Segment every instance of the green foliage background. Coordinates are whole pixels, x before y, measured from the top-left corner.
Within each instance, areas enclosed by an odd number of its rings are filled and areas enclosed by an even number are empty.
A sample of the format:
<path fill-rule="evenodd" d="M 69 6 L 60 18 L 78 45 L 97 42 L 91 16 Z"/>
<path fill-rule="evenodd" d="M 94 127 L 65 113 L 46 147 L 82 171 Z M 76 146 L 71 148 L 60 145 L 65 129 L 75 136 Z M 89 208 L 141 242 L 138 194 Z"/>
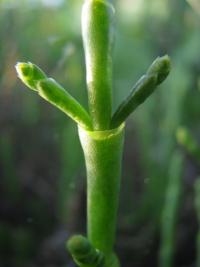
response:
<path fill-rule="evenodd" d="M 80 13 L 82 1 L 74 0 L 57 1 L 58 5 L 45 4 L 45 1 L 11 0 L 0 0 L 0 108 L 0 215 L 0 266 L 51 266 L 71 266 L 69 258 L 64 249 L 64 241 L 72 231 L 85 232 L 85 173 L 83 157 L 74 124 L 64 115 L 42 100 L 34 93 L 26 89 L 17 79 L 14 67 L 17 61 L 30 61 L 39 65 L 50 76 L 55 78 L 68 89 L 71 94 L 87 107 L 84 58 L 80 25 Z M 114 56 L 114 79 L 113 100 L 115 108 L 127 94 L 136 80 L 144 73 L 154 58 L 167 53 L 172 59 L 172 72 L 166 82 L 128 120 L 123 165 L 122 185 L 117 237 L 118 243 L 117 248 L 125 266 L 156 266 L 160 244 L 161 220 L 169 174 L 169 170 L 173 160 L 172 156 L 178 148 L 175 135 L 177 128 L 181 125 L 188 127 L 198 141 L 200 132 L 200 114 L 198 82 L 200 74 L 200 9 L 198 9 L 198 1 L 170 0 L 116 0 L 116 31 Z M 174 251 L 176 266 L 191 266 L 195 261 L 195 241 L 197 230 L 196 217 L 193 206 L 193 183 L 199 173 L 199 167 L 192 158 L 185 157 L 182 172 L 182 196 L 177 221 L 176 242 Z M 191 244 L 189 249 L 186 244 Z"/>

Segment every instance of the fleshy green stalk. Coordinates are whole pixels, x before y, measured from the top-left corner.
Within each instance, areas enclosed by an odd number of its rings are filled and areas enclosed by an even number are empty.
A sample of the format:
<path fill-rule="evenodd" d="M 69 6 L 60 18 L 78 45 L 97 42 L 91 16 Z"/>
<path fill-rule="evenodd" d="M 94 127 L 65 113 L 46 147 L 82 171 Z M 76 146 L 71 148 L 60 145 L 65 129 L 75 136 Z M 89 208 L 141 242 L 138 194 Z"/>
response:
<path fill-rule="evenodd" d="M 106 258 L 106 267 L 117 267 L 118 264 L 113 252 L 113 247 L 115 239 L 116 222 L 120 186 L 121 163 L 122 151 L 123 147 L 124 125 L 122 125 L 118 128 L 113 130 L 90 132 L 79 127 L 79 135 L 84 153 L 87 171 L 87 227 L 88 237 L 94 247 L 103 252 Z"/>
<path fill-rule="evenodd" d="M 106 130 L 109 128 L 111 116 L 112 106 L 112 59 L 111 54 L 113 39 L 113 28 L 112 24 L 114 12 L 114 9 L 112 5 L 103 0 L 86 0 L 83 6 L 82 13 L 82 33 L 84 45 L 86 64 L 87 78 L 88 94 L 90 111 L 92 118 L 93 122 L 93 126 L 95 130 Z"/>
<path fill-rule="evenodd" d="M 70 117 L 76 122 L 83 127 L 90 129 L 92 129 L 92 125 L 91 120 L 89 115 L 86 111 L 71 95 L 54 80 L 50 78 L 49 79 L 45 79 L 40 81 L 37 86 L 39 95 L 46 100 L 58 108 Z"/>
<path fill-rule="evenodd" d="M 92 129 L 92 122 L 90 117 L 86 110 L 60 85 L 56 81 L 51 78 L 47 78 L 47 77 L 41 69 L 34 64 L 30 63 L 23 63 L 19 62 L 21 63 L 17 63 L 16 68 L 19 78 L 31 89 L 38 92 L 40 96 L 55 106 L 66 114 L 81 126 L 87 129 Z"/>
<path fill-rule="evenodd" d="M 178 151 L 173 155 L 169 172 L 169 180 L 168 185 L 166 191 L 166 196 L 164 205 L 163 209 L 161 225 L 161 239 L 159 265 L 161 267 L 172 267 L 173 258 L 176 236 L 175 238 L 176 232 L 177 217 L 180 200 L 182 189 L 182 169 L 183 161 L 182 156 Z"/>
<path fill-rule="evenodd" d="M 194 186 L 195 192 L 195 205 L 197 217 L 198 223 L 198 230 L 196 244 L 196 266 L 200 266 L 200 178 L 199 176 L 195 182 Z"/>
<path fill-rule="evenodd" d="M 155 88 L 156 76 L 152 75 L 150 76 L 144 75 L 136 84 L 132 90 L 130 94 L 122 103 L 114 114 L 111 121 L 111 126 L 109 127 L 114 128 L 119 126 L 122 122 L 126 120 L 126 119 L 138 106 L 144 102 L 147 96 L 148 94 L 148 96 L 153 92 Z"/>
<path fill-rule="evenodd" d="M 171 67 L 171 65 L 169 57 L 167 55 L 162 57 L 158 57 L 152 64 L 147 71 L 147 73 L 142 77 L 140 79 L 135 85 L 131 91 L 128 97 L 123 101 L 114 114 L 111 121 L 111 128 L 114 128 L 119 126 L 122 122 L 126 120 L 129 115 L 141 104 L 154 92 L 158 85 L 164 81 L 167 77 L 170 71 Z"/>
<path fill-rule="evenodd" d="M 85 0 L 82 13 L 82 31 L 85 53 L 89 104 L 90 114 L 67 92 L 55 81 L 47 77 L 41 69 L 32 63 L 18 63 L 16 67 L 19 78 L 31 89 L 37 91 L 39 95 L 48 101 L 73 119 L 78 125 L 79 136 L 84 153 L 87 172 L 87 233 L 89 241 L 86 238 L 79 236 L 72 237 L 68 244 L 68 248 L 76 263 L 81 267 L 119 267 L 119 262 L 113 251 L 115 239 L 116 223 L 120 184 L 121 160 L 123 147 L 124 129 L 124 123 L 128 116 L 142 103 L 146 100 L 155 89 L 167 76 L 170 70 L 170 61 L 168 56 L 157 58 L 150 67 L 147 72 L 136 84 L 128 97 L 119 107 L 111 119 L 112 101 L 112 61 L 113 23 L 114 7 L 108 1 L 102 0 Z"/>

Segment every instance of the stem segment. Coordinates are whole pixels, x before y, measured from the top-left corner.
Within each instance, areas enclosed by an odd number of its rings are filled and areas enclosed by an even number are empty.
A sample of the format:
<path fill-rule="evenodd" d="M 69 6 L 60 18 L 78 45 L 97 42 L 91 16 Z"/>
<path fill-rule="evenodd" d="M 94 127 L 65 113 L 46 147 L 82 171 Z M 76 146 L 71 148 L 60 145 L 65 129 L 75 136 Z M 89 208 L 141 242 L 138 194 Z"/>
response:
<path fill-rule="evenodd" d="M 121 163 L 124 135 L 124 124 L 117 129 L 104 131 L 87 131 L 79 127 L 79 135 L 85 158 L 87 173 L 87 225 L 88 237 L 93 246 L 104 254 L 106 259 L 106 267 L 117 267 L 118 265 L 116 259 L 113 255 L 113 245 L 115 240 L 116 222 L 120 185 Z"/>
<path fill-rule="evenodd" d="M 82 33 L 85 53 L 87 77 L 88 94 L 90 111 L 92 117 L 93 123 L 93 128 L 96 130 L 104 130 L 109 129 L 111 116 L 112 106 L 112 61 L 111 54 L 113 39 L 113 33 L 112 22 L 114 13 L 114 9 L 112 5 L 103 0 L 86 0 L 83 6 L 82 15 Z"/>

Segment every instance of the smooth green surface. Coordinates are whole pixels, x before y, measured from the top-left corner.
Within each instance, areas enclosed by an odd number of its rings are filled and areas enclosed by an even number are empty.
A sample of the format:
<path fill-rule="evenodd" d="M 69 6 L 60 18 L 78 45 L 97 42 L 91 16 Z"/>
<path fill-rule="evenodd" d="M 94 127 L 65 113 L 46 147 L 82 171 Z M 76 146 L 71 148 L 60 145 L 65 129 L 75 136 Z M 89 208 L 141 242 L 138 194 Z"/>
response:
<path fill-rule="evenodd" d="M 144 75 L 137 83 L 132 90 L 130 94 L 122 103 L 114 114 L 111 121 L 111 128 L 114 128 L 119 126 L 122 122 L 126 120 L 129 115 L 141 104 L 145 101 L 148 96 L 155 90 L 156 76 L 151 75 L 151 76 Z"/>
<path fill-rule="evenodd" d="M 107 265 L 113 258 L 113 247 L 115 240 L 116 223 L 118 204 L 120 184 L 121 162 L 123 146 L 124 130 L 124 125 L 121 125 L 119 128 L 108 131 L 100 131 L 92 132 L 86 131 L 79 127 L 79 136 L 85 157 L 87 173 L 87 227 L 88 237 L 94 247 L 105 253 Z"/>
<path fill-rule="evenodd" d="M 82 15 L 82 32 L 85 54 L 87 77 L 88 94 L 88 98 L 91 116 L 93 121 L 93 126 L 94 130 L 104 130 L 109 129 L 112 107 L 112 59 L 111 54 L 113 39 L 113 26 L 112 24 L 114 12 L 112 5 L 101 0 L 86 0 L 83 6 Z"/>
<path fill-rule="evenodd" d="M 39 95 L 45 99 L 58 108 L 70 117 L 76 122 L 80 125 L 85 128 L 90 129 L 92 128 L 92 125 L 91 120 L 89 115 L 83 107 L 62 87 L 54 80 L 50 78 L 49 79 L 45 79 L 40 81 L 37 86 Z"/>
<path fill-rule="evenodd" d="M 68 240 L 67 245 L 67 247 L 77 265 L 81 267 L 105 267 L 105 258 L 103 254 L 100 251 L 96 250 L 88 240 L 88 239 L 80 235 L 76 235 L 74 236 Z"/>
<path fill-rule="evenodd" d="M 156 58 L 149 68 L 144 76 L 143 75 L 135 85 L 128 96 L 119 106 L 112 117 L 111 124 L 111 128 L 113 128 L 118 127 L 121 123 L 125 121 L 130 114 L 141 104 L 154 92 L 158 85 L 164 81 L 167 77 L 170 71 L 171 67 L 171 63 L 169 58 L 166 54 L 165 56 Z"/>
<path fill-rule="evenodd" d="M 87 129 L 92 129 L 92 122 L 90 117 L 86 110 L 60 85 L 52 78 L 47 78 L 43 71 L 38 67 L 36 65 L 29 62 L 27 63 L 21 62 L 16 64 L 16 69 L 18 76 L 22 81 L 24 83 L 31 89 L 38 92 L 39 95 L 52 104 L 65 113 L 77 123 L 83 127 Z"/>

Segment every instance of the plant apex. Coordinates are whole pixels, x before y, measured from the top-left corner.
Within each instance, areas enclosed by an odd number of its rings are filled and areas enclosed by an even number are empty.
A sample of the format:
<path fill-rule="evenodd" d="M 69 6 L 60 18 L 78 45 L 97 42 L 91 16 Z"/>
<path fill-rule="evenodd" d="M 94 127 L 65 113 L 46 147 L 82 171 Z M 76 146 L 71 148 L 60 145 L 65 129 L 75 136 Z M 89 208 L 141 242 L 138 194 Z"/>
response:
<path fill-rule="evenodd" d="M 30 62 L 27 63 L 23 62 L 18 62 L 15 66 L 18 76 L 26 86 L 33 90 L 37 91 L 37 83 L 42 80 L 46 78 L 46 76 L 44 72 L 37 66 L 34 64 Z"/>

